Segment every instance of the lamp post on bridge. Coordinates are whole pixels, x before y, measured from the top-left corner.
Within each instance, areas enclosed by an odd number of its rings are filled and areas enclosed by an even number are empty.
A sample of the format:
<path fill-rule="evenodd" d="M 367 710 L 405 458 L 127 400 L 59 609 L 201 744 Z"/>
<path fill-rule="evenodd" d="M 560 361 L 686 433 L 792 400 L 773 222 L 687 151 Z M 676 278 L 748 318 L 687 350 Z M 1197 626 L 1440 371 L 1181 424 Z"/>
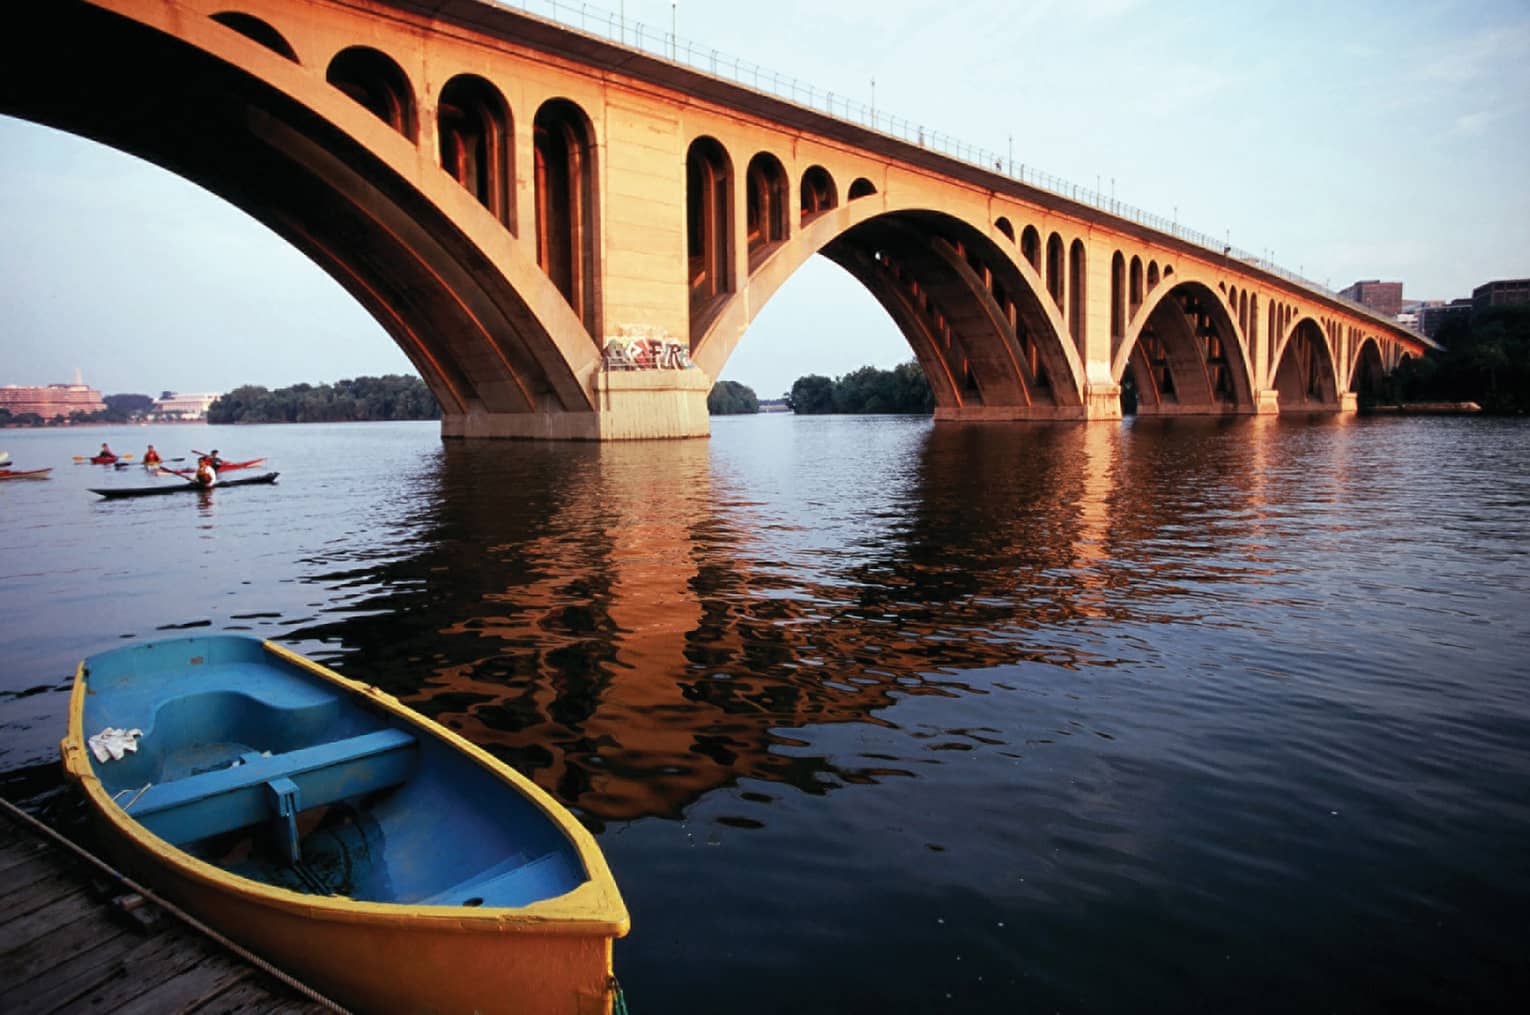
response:
<path fill-rule="evenodd" d="M 678 0 L 672 0 L 672 29 L 671 33 L 672 45 L 672 61 L 678 61 L 678 40 L 676 27 L 677 25 L 677 10 Z"/>

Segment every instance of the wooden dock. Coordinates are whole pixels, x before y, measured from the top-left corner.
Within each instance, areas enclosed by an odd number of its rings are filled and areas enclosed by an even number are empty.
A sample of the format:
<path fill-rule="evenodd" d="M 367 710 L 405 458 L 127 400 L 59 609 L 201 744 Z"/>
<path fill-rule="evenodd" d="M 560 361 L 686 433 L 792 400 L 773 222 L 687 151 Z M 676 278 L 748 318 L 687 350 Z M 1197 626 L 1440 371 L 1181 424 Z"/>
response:
<path fill-rule="evenodd" d="M 265 1012 L 324 1013 L 340 1010 L 305 995 L 305 990 L 259 968 L 253 956 L 241 956 L 143 896 L 136 885 L 110 876 L 103 864 L 87 862 L 51 839 L 7 803 L 0 800 L 0 1013 L 82 1012 L 147 1013 L 195 1012 L 216 1015 Z"/>

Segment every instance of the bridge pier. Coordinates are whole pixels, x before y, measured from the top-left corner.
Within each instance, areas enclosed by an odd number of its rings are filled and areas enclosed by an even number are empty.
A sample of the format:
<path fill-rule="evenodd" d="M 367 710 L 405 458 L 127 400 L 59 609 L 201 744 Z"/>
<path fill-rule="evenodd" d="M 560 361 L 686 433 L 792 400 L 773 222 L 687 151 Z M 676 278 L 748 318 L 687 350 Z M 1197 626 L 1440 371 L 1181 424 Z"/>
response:
<path fill-rule="evenodd" d="M 1088 382 L 1085 391 L 1085 418 L 1091 420 L 1120 420 L 1123 416 L 1121 404 L 1121 386 L 1113 382 Z"/>
<path fill-rule="evenodd" d="M 444 438 L 482 438 L 548 440 L 603 441 L 708 437 L 711 429 L 706 400 L 712 383 L 699 368 L 675 370 L 599 370 L 593 378 L 595 412 L 572 412 L 561 409 L 526 413 L 499 413 L 477 412 L 444 415 L 441 432 Z"/>
<path fill-rule="evenodd" d="M 1256 393 L 1255 415 L 1279 415 L 1279 392 L 1274 389 L 1260 389 Z"/>

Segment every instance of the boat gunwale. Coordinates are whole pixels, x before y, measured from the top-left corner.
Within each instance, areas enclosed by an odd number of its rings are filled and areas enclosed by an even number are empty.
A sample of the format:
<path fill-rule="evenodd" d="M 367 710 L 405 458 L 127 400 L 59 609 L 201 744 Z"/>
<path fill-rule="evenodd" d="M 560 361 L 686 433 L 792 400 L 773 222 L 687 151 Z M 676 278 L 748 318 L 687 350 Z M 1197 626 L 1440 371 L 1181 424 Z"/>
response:
<path fill-rule="evenodd" d="M 107 794 L 93 768 L 86 749 L 83 718 L 88 678 L 85 659 L 78 664 L 71 694 L 67 734 L 60 747 L 66 772 L 79 783 L 97 812 L 133 845 L 158 859 L 176 875 L 298 917 L 381 926 L 417 927 L 434 932 L 482 932 L 604 937 L 625 937 L 631 920 L 611 872 L 593 835 L 541 787 L 464 737 L 417 712 L 375 686 L 354 681 L 267 639 L 260 642 L 263 650 L 384 709 L 419 732 L 429 734 L 474 761 L 537 807 L 572 843 L 589 880 L 559 896 L 516 907 L 477 907 L 360 901 L 346 897 L 305 894 L 236 875 L 196 857 L 148 831 Z"/>

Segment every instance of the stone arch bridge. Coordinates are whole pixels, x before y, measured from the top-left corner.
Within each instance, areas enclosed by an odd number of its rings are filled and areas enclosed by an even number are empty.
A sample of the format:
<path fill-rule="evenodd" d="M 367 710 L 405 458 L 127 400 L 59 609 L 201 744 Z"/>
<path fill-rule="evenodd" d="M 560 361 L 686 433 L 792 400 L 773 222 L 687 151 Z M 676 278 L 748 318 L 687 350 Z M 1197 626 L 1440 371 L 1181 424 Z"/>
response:
<path fill-rule="evenodd" d="M 480 0 L 49 0 L 0 41 L 0 111 L 93 138 L 161 165 L 227 198 L 303 250 L 367 307 L 413 362 L 444 408 L 443 435 L 595 440 L 707 435 L 706 394 L 755 316 L 783 283 L 813 254 L 828 256 L 869 289 L 901 329 L 934 389 L 937 421 L 1119 418 L 1123 383 L 1133 389 L 1142 414 L 1352 411 L 1358 395 L 1428 341 L 1374 313 L 1250 264 L 985 169 L 620 45 Z"/>

